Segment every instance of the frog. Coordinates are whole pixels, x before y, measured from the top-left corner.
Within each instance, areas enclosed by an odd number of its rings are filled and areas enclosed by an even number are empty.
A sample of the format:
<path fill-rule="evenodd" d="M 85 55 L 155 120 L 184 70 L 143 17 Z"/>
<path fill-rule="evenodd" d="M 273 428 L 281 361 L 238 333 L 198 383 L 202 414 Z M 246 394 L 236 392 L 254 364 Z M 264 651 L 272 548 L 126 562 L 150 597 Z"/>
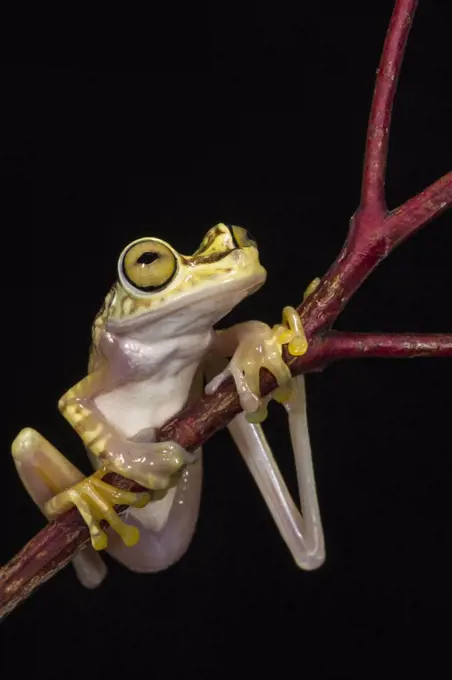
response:
<path fill-rule="evenodd" d="M 78 579 L 87 588 L 96 588 L 108 574 L 102 550 L 134 573 L 156 573 L 176 563 L 186 552 L 193 538 L 199 514 L 203 478 L 202 447 L 190 453 L 174 441 L 156 441 L 156 430 L 203 393 L 212 394 L 230 377 L 234 380 L 242 410 L 227 426 L 233 441 L 257 485 L 283 539 L 298 566 L 306 571 L 318 568 L 325 560 L 324 538 L 313 465 L 308 425 L 304 375 L 293 377 L 283 357 L 283 348 L 296 357 L 309 349 L 297 309 L 285 306 L 281 323 L 271 326 L 261 321 L 248 321 L 220 330 L 215 325 L 247 297 L 259 290 L 267 280 L 267 271 L 261 263 L 256 239 L 244 227 L 219 223 L 209 229 L 193 255 L 181 255 L 173 246 L 158 237 L 141 237 L 126 245 L 117 261 L 117 277 L 93 323 L 87 375 L 59 399 L 58 410 L 83 441 L 94 472 L 87 477 L 38 431 L 30 427 L 23 428 L 12 443 L 12 456 L 22 484 L 49 522 L 75 506 L 89 529 L 90 542 L 71 559 Z M 286 408 L 299 488 L 299 508 L 290 494 L 262 428 L 270 398 Z M 110 471 L 139 483 L 142 492 L 115 488 L 102 479 Z M 270 371 L 276 379 L 277 388 L 265 398 L 260 395 L 259 378 L 262 367 Z M 127 510 L 119 517 L 114 508 L 126 504 Z"/>

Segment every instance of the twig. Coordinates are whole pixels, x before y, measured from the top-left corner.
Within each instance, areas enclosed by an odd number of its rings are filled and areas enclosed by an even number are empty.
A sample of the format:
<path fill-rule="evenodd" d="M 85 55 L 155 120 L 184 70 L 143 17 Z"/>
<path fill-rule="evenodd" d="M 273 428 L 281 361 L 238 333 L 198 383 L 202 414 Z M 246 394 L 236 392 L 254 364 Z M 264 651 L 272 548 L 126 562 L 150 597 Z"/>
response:
<path fill-rule="evenodd" d="M 377 77 L 367 137 L 361 204 L 351 221 L 349 235 L 341 252 L 316 289 L 299 307 L 309 345 L 307 354 L 296 359 L 285 356 L 293 374 L 320 370 L 334 360 L 367 357 L 410 357 L 419 356 L 452 357 L 452 335 L 401 335 L 336 333 L 329 330 L 353 294 L 378 264 L 400 243 L 452 205 L 452 172 L 447 174 L 418 195 L 391 212 L 387 213 L 384 195 L 384 184 L 389 128 L 395 91 L 409 30 L 417 3 L 413 0 L 397 0 L 389 28 Z M 66 564 L 89 541 L 89 533 L 77 511 L 73 509 L 42 530 L 0 571 L 0 618 L 5 616 Z M 224 383 L 214 395 L 205 395 L 195 404 L 185 409 L 158 431 L 158 440 L 173 439 L 189 450 L 195 449 L 230 421 L 240 410 L 239 400 L 231 380 Z M 112 473 L 104 480 L 121 488 L 139 489 L 139 485 Z M 260 386 L 262 395 L 269 394 L 276 386 L 272 375 L 262 370 Z"/>
<path fill-rule="evenodd" d="M 383 228 L 387 240 L 397 245 L 442 214 L 452 205 L 452 172 L 448 172 L 416 196 L 410 199 L 389 214 L 384 223 Z"/>
<path fill-rule="evenodd" d="M 414 0 L 407 0 L 403 2 L 396 2 L 388 30 L 377 75 L 368 127 L 364 165 L 361 199 L 361 209 L 369 214 L 373 214 L 381 218 L 386 211 L 384 187 L 389 134 L 394 99 L 407 40 L 418 2 Z"/>
<path fill-rule="evenodd" d="M 319 353 L 319 363 L 323 363 L 346 359 L 369 358 L 395 358 L 399 359 L 428 357 L 443 358 L 452 358 L 452 334 L 418 334 L 412 333 L 402 334 L 331 332 L 323 343 L 319 343 L 315 351 Z"/>

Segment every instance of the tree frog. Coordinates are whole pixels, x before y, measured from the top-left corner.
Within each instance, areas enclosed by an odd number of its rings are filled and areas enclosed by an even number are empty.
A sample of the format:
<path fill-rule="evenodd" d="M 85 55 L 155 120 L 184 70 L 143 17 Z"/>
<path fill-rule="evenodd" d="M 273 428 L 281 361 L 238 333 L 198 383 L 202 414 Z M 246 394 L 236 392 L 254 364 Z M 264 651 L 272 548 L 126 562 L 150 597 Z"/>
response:
<path fill-rule="evenodd" d="M 297 564 L 308 571 L 323 564 L 325 551 L 308 433 L 304 377 L 293 378 L 281 355 L 285 343 L 292 354 L 301 354 L 308 349 L 301 322 L 294 308 L 285 308 L 282 323 L 272 327 L 256 321 L 239 324 L 217 332 L 212 327 L 244 298 L 258 290 L 266 280 L 266 271 L 260 262 L 256 240 L 242 227 L 219 224 L 210 229 L 192 256 L 182 255 L 162 239 L 147 237 L 133 241 L 122 251 L 117 264 L 118 276 L 94 322 L 88 374 L 59 400 L 58 408 L 83 441 L 95 471 L 87 478 L 46 439 L 30 427 L 21 431 L 12 444 L 12 453 L 18 473 L 30 495 L 49 521 L 75 504 L 88 526 L 92 543 L 72 559 L 79 580 L 90 589 L 100 584 L 107 571 L 98 551 L 105 549 L 127 568 L 137 572 L 156 572 L 178 561 L 191 543 L 199 511 L 202 474 L 201 449 L 192 455 L 173 442 L 155 442 L 154 431 L 204 390 L 212 394 L 227 377 L 232 374 L 244 411 L 229 424 L 229 432 L 258 486 L 281 533 Z M 301 500 L 302 515 L 293 501 L 272 454 L 260 423 L 265 415 L 266 400 L 259 396 L 259 371 L 264 366 L 274 374 L 279 386 L 273 396 L 287 408 Z M 101 477 L 112 470 L 143 485 L 149 491 L 135 493 L 111 487 Z M 225 366 L 206 383 L 206 367 L 218 366 L 219 357 Z M 129 505 L 123 520 L 113 511 L 116 504 Z M 106 533 L 101 526 L 101 519 L 110 524 Z"/>

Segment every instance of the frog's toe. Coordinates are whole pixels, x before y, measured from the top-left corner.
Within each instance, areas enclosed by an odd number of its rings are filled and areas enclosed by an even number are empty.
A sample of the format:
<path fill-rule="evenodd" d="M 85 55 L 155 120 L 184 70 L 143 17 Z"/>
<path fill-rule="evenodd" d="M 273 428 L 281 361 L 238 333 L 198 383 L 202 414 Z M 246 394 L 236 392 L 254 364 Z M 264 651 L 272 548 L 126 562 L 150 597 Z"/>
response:
<path fill-rule="evenodd" d="M 232 375 L 230 365 L 228 365 L 225 369 L 213 377 L 205 386 L 204 390 L 206 394 L 210 395 L 216 392 L 221 385 Z"/>
<path fill-rule="evenodd" d="M 128 505 L 133 507 L 142 508 L 151 500 L 150 494 L 146 492 L 140 492 L 136 493 L 116 488 L 102 481 L 101 477 L 107 470 L 99 470 L 99 471 L 49 500 L 46 505 L 46 512 L 49 517 L 54 517 L 64 512 L 74 505 L 78 509 L 90 532 L 91 542 L 95 550 L 101 550 L 107 547 L 108 540 L 107 535 L 101 524 L 102 520 L 107 522 L 115 532 L 119 534 L 126 546 L 133 546 L 139 541 L 139 530 L 135 527 L 124 523 L 114 509 L 114 505 Z"/>
<path fill-rule="evenodd" d="M 306 353 L 308 346 L 307 340 L 299 313 L 294 307 L 286 306 L 283 310 L 283 319 L 282 324 L 274 327 L 274 332 L 280 345 L 287 345 L 288 353 L 293 356 L 300 356 Z"/>
<path fill-rule="evenodd" d="M 291 373 L 282 356 L 282 346 L 277 336 L 272 329 L 268 328 L 266 335 L 258 334 L 245 350 L 238 354 L 232 359 L 234 377 L 240 397 L 243 410 L 248 413 L 255 413 L 260 422 L 265 418 L 267 400 L 263 400 L 260 391 L 260 369 L 267 369 L 274 377 L 279 387 L 285 385 L 291 380 Z"/>
<path fill-rule="evenodd" d="M 246 412 L 254 412 L 259 409 L 261 401 L 260 397 L 258 373 L 259 369 L 255 370 L 254 366 L 247 365 L 251 362 L 246 362 L 243 357 L 235 356 L 231 361 L 226 369 L 216 376 L 205 386 L 205 394 L 212 394 L 217 391 L 221 384 L 230 377 L 233 378 L 240 400 L 242 409 Z"/>

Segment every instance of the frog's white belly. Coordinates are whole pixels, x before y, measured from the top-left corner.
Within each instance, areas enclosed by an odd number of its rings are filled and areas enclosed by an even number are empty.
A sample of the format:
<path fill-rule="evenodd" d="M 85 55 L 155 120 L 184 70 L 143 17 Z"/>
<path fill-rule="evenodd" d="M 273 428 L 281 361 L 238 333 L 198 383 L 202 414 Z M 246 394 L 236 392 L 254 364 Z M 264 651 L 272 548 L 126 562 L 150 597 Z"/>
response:
<path fill-rule="evenodd" d="M 139 528 L 141 537 L 138 545 L 132 548 L 125 547 L 113 533 L 109 539 L 109 551 L 114 557 L 133 570 L 141 572 L 157 571 L 165 568 L 180 558 L 187 549 L 193 534 L 198 514 L 202 479 L 202 463 L 200 458 L 195 464 L 189 466 L 183 473 L 177 486 L 170 489 L 163 499 L 152 502 L 142 509 L 129 508 L 125 514 L 125 521 Z M 157 375 L 142 381 L 131 382 L 96 398 L 96 405 L 110 423 L 123 432 L 126 438 L 131 438 L 143 430 L 150 428 L 158 428 L 179 411 L 186 403 L 194 374 L 198 366 L 197 362 L 184 367 L 175 375 Z"/>
<path fill-rule="evenodd" d="M 108 421 L 117 429 L 122 431 L 126 438 L 131 438 L 143 430 L 151 427 L 158 428 L 179 411 L 185 405 L 196 368 L 198 364 L 191 364 L 183 368 L 175 375 L 162 376 L 158 374 L 144 380 L 130 382 L 108 393 L 100 395 L 95 400 L 96 405 Z"/>
<path fill-rule="evenodd" d="M 98 395 L 95 400 L 96 405 L 114 428 L 122 431 L 126 438 L 131 438 L 142 430 L 152 427 L 159 427 L 183 407 L 187 399 L 195 372 L 212 339 L 212 330 L 198 333 L 160 337 L 155 337 L 158 329 L 153 329 L 148 338 L 145 333 L 142 337 L 128 337 L 118 341 L 119 354 L 111 359 L 110 372 L 122 374 L 122 369 L 118 367 L 125 358 L 131 378 L 127 379 L 127 369 L 123 369 L 125 374 L 121 385 L 114 389 Z"/>

